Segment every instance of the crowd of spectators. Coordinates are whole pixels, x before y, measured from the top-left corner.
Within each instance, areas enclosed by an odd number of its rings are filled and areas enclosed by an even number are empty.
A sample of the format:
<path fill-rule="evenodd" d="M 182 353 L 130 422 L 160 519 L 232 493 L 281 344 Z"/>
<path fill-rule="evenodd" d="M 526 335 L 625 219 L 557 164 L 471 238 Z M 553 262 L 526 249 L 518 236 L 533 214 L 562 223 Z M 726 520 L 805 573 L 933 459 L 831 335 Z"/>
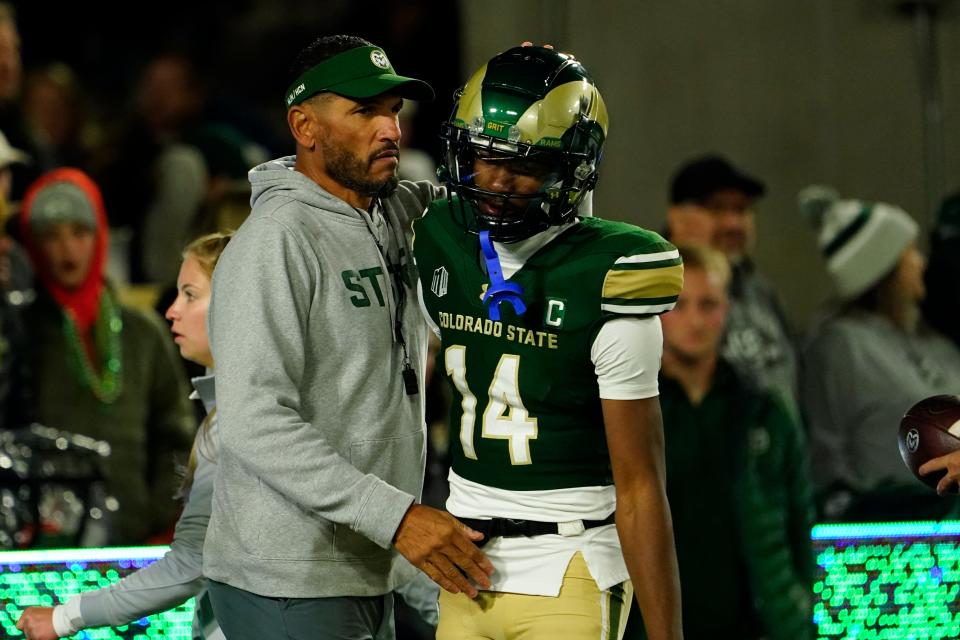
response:
<path fill-rule="evenodd" d="M 667 186 L 666 236 L 681 249 L 688 264 L 688 284 L 675 311 L 664 318 L 665 349 L 661 382 L 668 474 L 681 569 L 724 560 L 711 574 L 730 574 L 729 628 L 746 628 L 763 618 L 787 620 L 801 601 L 794 586 L 810 580 L 802 533 L 813 521 L 888 520 L 951 517 L 960 509 L 957 499 L 937 497 L 913 478 L 900 461 L 895 439 L 900 416 L 915 402 L 938 393 L 960 394 L 960 290 L 960 194 L 945 201 L 931 234 L 929 263 L 918 249 L 923 240 L 911 214 L 894 205 L 841 196 L 828 187 L 810 187 L 799 194 L 799 207 L 811 222 L 810 248 L 818 247 L 835 290 L 814 323 L 801 333 L 785 312 L 780 295 L 749 254 L 755 243 L 756 210 L 767 186 L 719 154 L 691 158 L 677 168 Z M 104 544 L 136 544 L 165 534 L 175 519 L 175 455 L 185 460 L 196 421 L 186 399 L 186 372 L 154 310 L 166 307 L 186 242 L 199 234 L 238 227 L 248 211 L 247 169 L 279 153 L 264 142 L 258 126 L 223 117 L 212 102 L 208 78 L 183 51 L 161 50 L 151 57 L 139 75 L 127 119 L 104 123 L 75 71 L 60 61 L 24 70 L 15 14 L 0 2 L 0 331 L 0 429 L 23 428 L 34 422 L 108 442 L 112 452 L 104 476 L 112 519 Z M 751 557 L 700 556 L 705 528 L 737 549 L 750 531 L 774 543 Z M 445 473 L 443 428 L 431 429 L 428 493 L 442 507 Z M 409 149 L 408 177 L 429 178 L 434 170 L 429 152 Z M 694 601 L 712 588 L 685 576 L 684 600 Z M 751 610 L 747 594 L 769 591 L 768 610 Z M 704 492 L 704 476 L 715 486 Z"/>
<path fill-rule="evenodd" d="M 667 235 L 679 246 L 712 247 L 725 255 L 733 273 L 728 287 L 729 305 L 720 349 L 723 357 L 750 385 L 777 393 L 804 427 L 802 440 L 820 521 L 883 521 L 949 517 L 957 512 L 957 500 L 940 498 L 918 483 L 902 462 L 895 442 L 900 417 L 917 401 L 936 394 L 960 394 L 960 359 L 952 313 L 956 303 L 956 235 L 957 197 L 946 200 L 932 235 L 930 271 L 920 250 L 919 227 L 911 216 L 895 205 L 863 199 L 843 198 L 830 187 L 813 185 L 798 193 L 798 208 L 811 223 L 811 250 L 818 246 L 833 289 L 804 333 L 800 334 L 788 319 L 776 288 L 760 274 L 748 253 L 755 241 L 755 209 L 766 188 L 762 181 L 740 170 L 724 157 L 713 155 L 691 159 L 676 171 L 668 192 Z"/>
<path fill-rule="evenodd" d="M 174 343 L 159 317 L 172 301 L 183 247 L 200 234 L 238 228 L 249 212 L 248 168 L 293 151 L 276 130 L 282 126 L 281 100 L 271 97 L 272 109 L 264 109 L 256 88 L 270 88 L 270 82 L 228 87 L 235 74 L 216 70 L 216 39 L 244 26 L 239 18 L 202 43 L 160 19 L 127 58 L 97 56 L 81 25 L 92 15 L 77 16 L 74 47 L 61 47 L 55 31 L 43 30 L 43 43 L 30 40 L 42 18 L 31 8 L 0 1 L 0 290 L 0 429 L 23 432 L 23 443 L 38 438 L 30 425 L 53 428 L 47 434 L 81 434 L 103 455 L 100 476 L 87 478 L 94 492 L 77 485 L 44 488 L 56 498 L 22 497 L 22 501 L 45 501 L 37 523 L 19 517 L 0 547 L 75 543 L 124 545 L 169 541 L 178 506 L 174 497 L 200 409 L 187 401 L 188 375 L 203 375 L 202 367 L 176 357 Z M 421 22 L 395 19 L 415 14 L 422 2 L 411 0 L 397 4 L 375 19 L 363 15 L 366 28 L 386 41 L 413 43 L 395 49 L 414 66 L 418 65 Z M 433 154 L 411 145 L 416 121 L 438 114 L 410 103 L 401 115 L 405 129 L 403 178 L 437 180 Z M 81 536 L 83 525 L 65 526 L 67 502 L 73 512 L 97 513 L 97 536 Z M 436 480 L 431 486 L 442 502 L 444 458 L 434 447 Z M 330 6 L 326 16 L 349 22 L 352 10 Z M 213 4 L 195 15 L 200 26 L 216 18 Z M 256 31 L 274 39 L 284 29 L 264 23 Z M 106 46 L 122 36 L 115 34 L 98 39 Z M 432 405 L 444 406 L 436 384 Z M 306 29 L 291 22 L 285 33 Z M 455 55 L 438 64 L 456 66 Z M 14 487 L 3 498 L 20 495 Z M 92 73 L 91 61 L 103 60 Z M 431 138 L 432 127 L 418 139 Z"/>

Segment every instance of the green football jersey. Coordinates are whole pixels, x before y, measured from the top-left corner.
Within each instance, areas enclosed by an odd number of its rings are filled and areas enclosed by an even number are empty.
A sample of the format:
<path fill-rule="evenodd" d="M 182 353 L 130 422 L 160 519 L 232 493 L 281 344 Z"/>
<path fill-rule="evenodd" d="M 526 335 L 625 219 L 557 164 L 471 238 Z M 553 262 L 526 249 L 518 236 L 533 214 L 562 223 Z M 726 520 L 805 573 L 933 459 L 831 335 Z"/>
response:
<path fill-rule="evenodd" d="M 518 317 L 510 304 L 501 304 L 501 321 L 491 321 L 482 298 L 488 283 L 477 236 L 465 233 L 454 221 L 447 200 L 433 202 L 424 217 L 414 223 L 414 252 L 427 311 L 441 332 L 442 349 L 437 365 L 454 390 L 450 421 L 453 470 L 462 477 L 484 485 L 510 490 L 544 490 L 613 484 L 597 382 L 590 349 L 604 322 L 615 317 L 656 315 L 672 308 L 682 285 L 682 265 L 676 249 L 657 234 L 631 225 L 585 217 L 536 252 L 509 280 L 522 286 L 527 311 Z"/>

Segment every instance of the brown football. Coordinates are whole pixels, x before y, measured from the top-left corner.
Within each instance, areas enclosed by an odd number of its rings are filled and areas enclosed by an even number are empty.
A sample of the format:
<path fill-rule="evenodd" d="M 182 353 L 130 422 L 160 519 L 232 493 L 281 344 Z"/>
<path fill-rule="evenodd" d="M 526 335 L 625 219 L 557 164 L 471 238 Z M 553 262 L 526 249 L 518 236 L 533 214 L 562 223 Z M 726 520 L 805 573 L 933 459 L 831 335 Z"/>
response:
<path fill-rule="evenodd" d="M 918 470 L 920 466 L 929 460 L 949 453 L 960 448 L 960 397 L 952 395 L 931 396 L 918 402 L 910 408 L 901 420 L 899 429 L 898 442 L 900 453 L 905 463 L 918 479 L 935 489 L 944 472 L 935 472 L 925 476 L 919 475 Z"/>

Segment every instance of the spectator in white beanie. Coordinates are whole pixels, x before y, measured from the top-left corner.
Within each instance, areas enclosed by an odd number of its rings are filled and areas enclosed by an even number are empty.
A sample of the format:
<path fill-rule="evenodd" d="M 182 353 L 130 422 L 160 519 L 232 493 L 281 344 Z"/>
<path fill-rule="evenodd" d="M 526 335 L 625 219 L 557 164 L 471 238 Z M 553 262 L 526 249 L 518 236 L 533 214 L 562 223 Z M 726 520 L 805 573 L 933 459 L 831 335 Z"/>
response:
<path fill-rule="evenodd" d="M 818 242 L 836 293 L 836 307 L 811 332 L 805 350 L 805 366 L 801 392 L 802 406 L 810 428 L 814 476 L 825 517 L 855 520 L 941 518 L 958 505 L 941 500 L 913 477 L 900 459 L 895 438 L 901 416 L 916 401 L 935 394 L 960 393 L 960 352 L 945 337 L 919 326 L 919 305 L 925 294 L 923 278 L 925 260 L 916 247 L 917 225 L 905 211 L 895 205 L 840 198 L 831 188 L 815 186 L 804 189 L 799 195 L 800 207 L 818 230 Z"/>

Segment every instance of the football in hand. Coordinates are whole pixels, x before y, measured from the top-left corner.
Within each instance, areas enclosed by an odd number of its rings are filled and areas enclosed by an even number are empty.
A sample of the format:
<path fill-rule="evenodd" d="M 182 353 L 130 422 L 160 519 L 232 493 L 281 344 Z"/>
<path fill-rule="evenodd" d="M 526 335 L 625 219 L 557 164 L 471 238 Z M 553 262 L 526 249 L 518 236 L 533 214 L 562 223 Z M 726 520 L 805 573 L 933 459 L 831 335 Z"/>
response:
<path fill-rule="evenodd" d="M 905 463 L 917 478 L 935 490 L 938 482 L 943 476 L 945 471 L 936 471 L 922 477 L 918 472 L 919 467 L 929 460 L 948 454 L 960 448 L 960 396 L 948 395 L 938 395 L 919 401 L 908 410 L 900 422 L 898 441 L 900 453 Z"/>

